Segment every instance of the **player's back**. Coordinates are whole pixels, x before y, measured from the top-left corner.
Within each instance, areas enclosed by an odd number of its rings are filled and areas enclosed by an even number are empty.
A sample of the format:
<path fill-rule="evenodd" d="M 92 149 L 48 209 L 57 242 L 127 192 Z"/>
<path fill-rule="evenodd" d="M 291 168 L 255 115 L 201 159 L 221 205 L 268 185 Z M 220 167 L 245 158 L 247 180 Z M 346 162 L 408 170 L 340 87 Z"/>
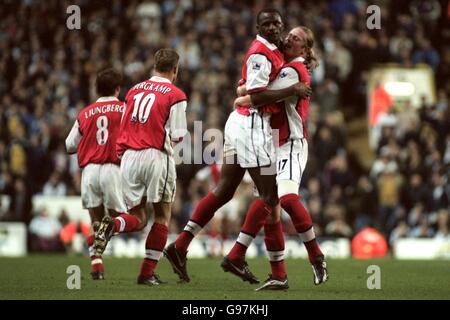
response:
<path fill-rule="evenodd" d="M 120 160 L 117 156 L 115 145 L 118 135 L 122 113 L 124 109 L 124 103 L 113 97 L 101 97 L 95 102 L 82 110 L 78 116 L 77 120 L 79 125 L 79 131 L 81 135 L 81 139 L 77 149 L 79 165 L 82 168 L 89 164 L 101 164 L 110 163 L 119 164 Z"/>
<path fill-rule="evenodd" d="M 186 104 L 186 95 L 177 87 L 168 80 L 164 78 L 154 76 L 150 79 L 135 85 L 128 92 L 126 98 L 126 107 L 121 124 L 119 138 L 117 144 L 117 151 L 119 155 L 123 154 L 127 149 L 138 150 L 152 148 L 171 153 L 171 135 L 174 136 L 170 129 L 172 121 L 177 121 L 176 116 L 171 117 L 171 113 L 178 104 Z"/>

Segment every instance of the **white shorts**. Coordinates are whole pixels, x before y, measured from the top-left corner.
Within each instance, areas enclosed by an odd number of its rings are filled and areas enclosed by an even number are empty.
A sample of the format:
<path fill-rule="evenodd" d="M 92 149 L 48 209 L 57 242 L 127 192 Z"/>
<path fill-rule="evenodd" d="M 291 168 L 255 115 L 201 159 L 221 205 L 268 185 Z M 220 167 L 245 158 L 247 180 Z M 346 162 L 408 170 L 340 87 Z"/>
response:
<path fill-rule="evenodd" d="M 270 114 L 265 114 L 253 113 L 247 116 L 239 114 L 237 111 L 233 111 L 230 115 L 226 123 L 225 128 L 224 158 L 237 154 L 238 162 L 242 168 L 251 168 L 262 167 L 270 165 L 274 162 L 275 158 L 270 123 Z"/>
<path fill-rule="evenodd" d="M 302 175 L 305 169 L 308 157 L 308 145 L 307 140 L 303 138 L 304 139 L 292 140 L 287 142 L 277 149 L 277 181 L 286 180 L 290 180 L 295 182 L 300 185 Z"/>
<path fill-rule="evenodd" d="M 120 169 L 118 165 L 112 164 L 89 164 L 82 169 L 81 184 L 81 195 L 83 208 L 88 209 L 97 207 L 103 204 L 105 208 L 114 210 L 120 213 L 125 213 L 126 209 L 122 195 L 122 187 L 120 175 Z"/>
<path fill-rule="evenodd" d="M 143 197 L 147 197 L 147 203 L 173 202 L 176 189 L 176 175 L 175 162 L 173 157 L 159 150 L 150 148 L 142 150 L 127 150 L 123 155 L 120 169 L 121 171 L 124 199 L 128 209 L 132 209 L 141 203 Z"/>

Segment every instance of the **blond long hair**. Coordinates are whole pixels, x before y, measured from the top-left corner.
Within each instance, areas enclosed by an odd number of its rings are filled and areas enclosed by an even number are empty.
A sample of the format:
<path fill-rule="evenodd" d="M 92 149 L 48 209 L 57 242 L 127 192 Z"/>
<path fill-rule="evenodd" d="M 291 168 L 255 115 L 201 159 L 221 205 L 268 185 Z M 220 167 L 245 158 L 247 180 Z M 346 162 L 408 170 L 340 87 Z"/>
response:
<path fill-rule="evenodd" d="M 304 26 L 300 26 L 301 29 L 305 32 L 306 36 L 306 42 L 305 46 L 306 50 L 306 56 L 305 58 L 307 67 L 309 72 L 311 72 L 316 68 L 319 66 L 318 58 L 314 50 L 314 45 L 315 39 L 312 30 Z"/>

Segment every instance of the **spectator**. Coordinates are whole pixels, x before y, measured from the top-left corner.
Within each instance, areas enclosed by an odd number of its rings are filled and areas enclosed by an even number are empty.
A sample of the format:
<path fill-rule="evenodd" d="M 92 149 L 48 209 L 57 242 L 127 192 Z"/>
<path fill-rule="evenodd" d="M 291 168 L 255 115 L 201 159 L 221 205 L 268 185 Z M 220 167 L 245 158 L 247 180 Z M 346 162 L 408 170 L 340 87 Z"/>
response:
<path fill-rule="evenodd" d="M 61 229 L 61 225 L 57 219 L 49 215 L 48 210 L 46 207 L 40 209 L 38 215 L 34 217 L 31 221 L 29 228 L 30 233 L 32 238 L 30 242 L 32 250 L 47 252 L 61 251 L 62 247 L 61 243 L 59 240 L 59 233 Z"/>
<path fill-rule="evenodd" d="M 61 181 L 61 177 L 59 173 L 58 172 L 54 172 L 50 177 L 49 181 L 44 185 L 42 194 L 46 196 L 62 196 L 66 195 L 67 189 L 65 183 Z"/>
<path fill-rule="evenodd" d="M 440 239 L 445 239 L 450 240 L 450 217 L 449 210 L 447 209 L 442 209 L 438 211 L 437 226 L 437 231 L 435 235 L 435 238 Z"/>
<path fill-rule="evenodd" d="M 177 48 L 181 55 L 180 61 L 184 66 L 177 83 L 189 96 L 188 123 L 193 141 L 200 142 L 202 137 L 192 135 L 194 121 L 203 120 L 203 131 L 212 127 L 222 129 L 231 108 L 245 52 L 254 35 L 252 27 L 255 12 L 270 2 L 207 1 L 115 1 L 109 6 L 100 6 L 95 2 L 84 1 L 82 29 L 71 33 L 60 20 L 67 3 L 52 0 L 47 2 L 31 1 L 8 1 L 2 4 L 0 17 L 0 191 L 10 197 L 9 213 L 1 218 L 26 221 L 30 220 L 31 196 L 40 193 L 56 195 L 80 195 L 80 172 L 77 167 L 76 158 L 65 155 L 62 143 L 76 115 L 87 102 L 96 99 L 93 80 L 97 69 L 110 63 L 124 72 L 123 96 L 132 83 L 147 78 L 152 67 L 151 58 L 155 49 L 165 46 Z M 311 211 L 318 233 L 337 218 L 358 229 L 371 221 L 364 219 L 364 215 L 372 216 L 391 197 L 393 221 L 422 201 L 423 186 L 432 190 L 426 195 L 424 215 L 428 216 L 437 210 L 448 209 L 448 165 L 450 161 L 450 144 L 448 98 L 445 89 L 448 85 L 448 62 L 438 56 L 447 54 L 443 39 L 444 28 L 438 28 L 439 12 L 446 13 L 437 0 L 426 6 L 420 0 L 397 11 L 397 1 L 381 4 L 383 29 L 380 33 L 366 31 L 365 2 L 319 0 L 315 6 L 293 0 L 279 0 L 275 5 L 283 10 L 287 29 L 301 23 L 310 26 L 319 40 L 316 50 L 320 64 L 312 75 L 313 95 L 308 118 L 308 132 L 310 136 L 309 162 L 303 180 L 308 186 L 303 199 Z M 367 72 L 375 62 L 398 62 L 408 67 L 416 63 L 428 63 L 436 70 L 435 79 L 438 89 L 438 102 L 433 106 L 428 100 L 418 114 L 407 105 L 396 112 L 392 109 L 392 101 L 381 85 L 377 87 L 381 109 L 371 115 L 371 125 L 381 122 L 376 128 L 377 159 L 372 165 L 370 179 L 358 177 L 370 174 L 353 166 L 346 129 L 349 117 L 365 114 Z M 177 170 L 180 180 L 174 214 L 173 231 L 185 223 L 198 196 L 190 187 L 200 166 L 184 165 Z M 246 184 L 238 196 L 238 218 L 252 192 Z M 342 206 L 343 217 L 324 215 L 333 206 Z M 405 180 L 405 188 L 401 193 L 392 181 Z M 383 173 L 387 168 L 396 174 L 394 179 Z M 228 227 L 231 233 L 241 221 L 237 221 Z M 362 196 L 370 205 L 353 200 Z M 385 15 L 386 11 L 403 13 L 397 15 Z M 44 16 L 47 23 L 39 23 Z M 20 23 L 26 17 L 28 24 Z M 432 173 L 439 172 L 439 178 Z"/>

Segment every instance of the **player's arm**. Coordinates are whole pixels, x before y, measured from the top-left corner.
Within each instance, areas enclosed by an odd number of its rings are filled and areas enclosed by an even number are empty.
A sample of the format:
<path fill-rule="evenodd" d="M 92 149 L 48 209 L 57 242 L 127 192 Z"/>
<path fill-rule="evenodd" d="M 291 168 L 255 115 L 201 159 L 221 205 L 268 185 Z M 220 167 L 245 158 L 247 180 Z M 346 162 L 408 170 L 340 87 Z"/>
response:
<path fill-rule="evenodd" d="M 78 146 L 82 136 L 79 125 L 79 121 L 77 120 L 76 120 L 70 132 L 65 141 L 66 151 L 68 154 L 72 154 L 77 153 Z"/>
<path fill-rule="evenodd" d="M 303 83 L 298 83 L 285 87 L 271 90 L 267 90 L 269 83 L 269 77 L 271 72 L 272 64 L 267 58 L 267 57 L 261 54 L 254 54 L 249 57 L 247 61 L 247 80 L 245 84 L 247 93 L 250 95 L 252 106 L 261 106 L 283 100 L 293 95 L 297 95 L 301 98 L 307 98 L 311 93 L 311 89 Z"/>
<path fill-rule="evenodd" d="M 187 133 L 187 128 L 186 113 L 187 101 L 183 100 L 176 103 L 171 107 L 169 119 L 170 123 L 170 133 L 171 141 L 175 143 L 181 142 L 183 138 Z"/>
<path fill-rule="evenodd" d="M 283 98 L 279 100 L 279 96 L 284 94 L 282 91 L 293 87 L 295 92 L 300 91 L 304 89 L 310 90 L 308 86 L 300 81 L 298 74 L 292 67 L 282 68 L 277 78 L 273 81 L 265 91 L 262 91 L 267 93 L 267 99 L 263 101 L 265 105 L 266 104 L 274 103 L 280 101 L 285 99 Z M 236 105 L 258 107 L 262 105 L 254 105 L 251 95 L 245 95 L 236 99 L 234 103 Z M 296 93 L 289 95 L 286 98 L 298 94 Z"/>

